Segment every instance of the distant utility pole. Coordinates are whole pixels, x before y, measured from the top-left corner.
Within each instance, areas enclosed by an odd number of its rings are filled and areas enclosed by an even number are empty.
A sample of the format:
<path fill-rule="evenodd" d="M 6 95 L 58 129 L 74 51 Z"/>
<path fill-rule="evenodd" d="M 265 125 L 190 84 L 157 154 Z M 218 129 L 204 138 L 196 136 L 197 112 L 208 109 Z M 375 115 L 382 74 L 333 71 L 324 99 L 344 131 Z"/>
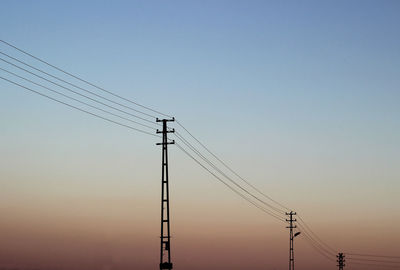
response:
<path fill-rule="evenodd" d="M 167 126 L 167 122 L 171 122 L 176 120 L 174 118 L 170 119 L 158 119 L 157 117 L 156 122 L 162 122 L 163 127 L 162 131 L 157 130 L 157 134 L 162 133 L 162 143 L 157 143 L 157 145 L 162 145 L 162 180 L 161 184 L 162 188 L 161 193 L 161 232 L 160 263 L 160 269 L 166 269 L 170 270 L 173 268 L 173 264 L 171 263 L 170 242 L 170 225 L 169 202 L 169 194 L 168 171 L 168 156 L 167 145 L 176 143 L 175 141 L 169 142 L 167 136 L 168 133 L 172 133 L 176 130 L 168 130 Z"/>
<path fill-rule="evenodd" d="M 289 270 L 294 270 L 294 247 L 293 243 L 294 241 L 294 237 L 295 237 L 300 234 L 299 232 L 294 235 L 293 233 L 293 229 L 298 227 L 297 226 L 292 224 L 298 220 L 292 218 L 294 217 L 292 216 L 296 215 L 296 212 L 290 211 L 290 212 L 285 214 L 291 218 L 285 220 L 288 222 L 289 222 L 289 226 L 285 227 L 290 229 L 290 239 L 289 258 Z"/>
<path fill-rule="evenodd" d="M 338 253 L 337 258 L 338 265 L 337 265 L 339 268 L 339 270 L 343 270 L 345 265 L 344 263 L 345 261 L 345 255 L 342 253 Z"/>

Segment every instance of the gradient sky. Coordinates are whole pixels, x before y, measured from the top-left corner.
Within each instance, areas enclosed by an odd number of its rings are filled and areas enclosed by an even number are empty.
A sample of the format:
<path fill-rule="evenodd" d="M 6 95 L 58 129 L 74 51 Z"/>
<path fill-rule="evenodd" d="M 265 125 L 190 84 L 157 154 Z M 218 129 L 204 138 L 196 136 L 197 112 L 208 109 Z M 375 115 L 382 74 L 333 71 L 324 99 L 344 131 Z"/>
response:
<path fill-rule="evenodd" d="M 299 212 L 318 235 L 335 248 L 348 252 L 400 255 L 399 211 L 400 199 L 400 1 L 62 1 L 14 1 L 2 0 L 0 15 L 0 38 L 119 94 L 173 115 L 242 175 L 268 194 Z M 157 269 L 159 248 L 160 150 L 155 144 L 157 139 L 110 124 L 54 103 L 0 81 L 0 269 L 7 268 L 54 270 L 98 270 Z M 176 269 L 231 269 L 287 269 L 288 233 L 284 226 L 240 199 L 172 146 L 170 152 L 170 165 L 173 261 Z M 296 270 L 336 269 L 335 265 L 319 255 L 301 237 L 296 239 Z M 354 266 L 346 268 L 372 270 L 379 268 Z M 1 44 L 1 51 L 12 52 Z"/>

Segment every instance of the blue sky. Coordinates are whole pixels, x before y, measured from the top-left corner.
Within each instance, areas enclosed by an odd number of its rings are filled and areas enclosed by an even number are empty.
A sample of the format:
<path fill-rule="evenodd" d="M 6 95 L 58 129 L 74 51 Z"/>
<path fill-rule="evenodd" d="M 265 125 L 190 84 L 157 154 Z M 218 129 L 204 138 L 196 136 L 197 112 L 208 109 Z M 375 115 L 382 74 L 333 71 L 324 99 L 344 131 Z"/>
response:
<path fill-rule="evenodd" d="M 359 109 L 370 115 L 369 107 L 379 98 L 378 111 L 396 107 L 392 102 L 398 97 L 398 84 L 399 36 L 396 1 L 343 1 L 335 2 L 323 1 L 289 2 L 285 3 L 258 1 L 208 1 L 201 3 L 183 1 L 172 4 L 164 2 L 69 2 L 37 1 L 18 2 L 10 1 L 3 5 L 7 7 L 2 15 L 2 34 L 15 43 L 24 45 L 29 50 L 83 76 L 142 102 L 176 115 L 183 114 L 189 108 L 205 113 L 209 116 L 222 111 L 230 104 L 229 114 L 235 116 L 242 115 L 246 110 L 235 110 L 233 106 L 247 106 L 259 101 L 255 107 L 263 107 L 263 111 L 274 106 L 282 108 L 279 114 L 283 117 L 290 113 L 311 115 L 307 108 L 320 110 L 329 109 L 324 105 L 329 104 L 336 114 L 356 114 Z M 194 98 L 211 105 L 206 111 L 191 104 Z M 174 103 L 163 104 L 164 95 L 168 95 Z"/>

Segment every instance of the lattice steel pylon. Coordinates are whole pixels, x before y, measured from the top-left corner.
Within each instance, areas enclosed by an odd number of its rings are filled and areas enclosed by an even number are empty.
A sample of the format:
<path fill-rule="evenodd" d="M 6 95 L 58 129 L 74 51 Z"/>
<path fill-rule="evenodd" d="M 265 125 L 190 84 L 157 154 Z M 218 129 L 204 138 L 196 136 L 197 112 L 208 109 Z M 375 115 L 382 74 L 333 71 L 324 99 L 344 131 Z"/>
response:
<path fill-rule="evenodd" d="M 339 267 L 339 270 L 343 270 L 345 265 L 345 255 L 342 253 L 338 253 L 337 258 L 337 264 L 338 262 L 337 266 Z"/>
<path fill-rule="evenodd" d="M 162 143 L 157 143 L 157 145 L 162 145 L 162 163 L 161 196 L 161 230 L 160 261 L 160 269 L 166 269 L 170 270 L 174 267 L 171 261 L 171 246 L 170 242 L 171 238 L 170 231 L 170 221 L 169 202 L 168 161 L 168 145 L 176 143 L 173 141 L 168 141 L 167 133 L 172 133 L 176 130 L 168 130 L 167 122 L 171 122 L 176 120 L 174 118 L 170 119 L 158 119 L 157 117 L 156 122 L 162 122 L 162 131 L 157 130 L 157 134 L 162 133 Z"/>
<path fill-rule="evenodd" d="M 298 227 L 297 226 L 292 224 L 298 220 L 294 219 L 293 220 L 293 215 L 296 215 L 296 212 L 290 211 L 290 212 L 285 214 L 291 218 L 285 220 L 288 222 L 289 222 L 289 226 L 287 228 L 291 229 L 290 230 L 290 239 L 289 258 L 289 270 L 294 270 L 294 238 L 293 229 Z"/>

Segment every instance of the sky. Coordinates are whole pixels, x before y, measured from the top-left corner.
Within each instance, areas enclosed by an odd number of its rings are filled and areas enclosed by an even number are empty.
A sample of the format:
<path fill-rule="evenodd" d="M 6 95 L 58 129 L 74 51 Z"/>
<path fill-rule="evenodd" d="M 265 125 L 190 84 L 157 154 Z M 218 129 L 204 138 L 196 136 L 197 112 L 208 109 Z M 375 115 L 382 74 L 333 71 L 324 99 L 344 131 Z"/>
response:
<path fill-rule="evenodd" d="M 0 37 L 4 40 L 74 74 L 132 100 L 173 116 L 236 171 L 264 192 L 301 215 L 316 234 L 335 249 L 348 253 L 378 254 L 399 256 L 400 161 L 400 1 L 394 1 L 101 1 L 14 1 L 2 0 L 0 15 Z M 161 149 L 155 145 L 159 139 L 109 123 L 51 101 L 0 79 L 0 269 L 91 270 L 157 269 L 159 260 Z M 172 260 L 175 269 L 275 269 L 287 269 L 289 237 L 286 225 L 263 213 L 233 193 L 172 145 L 169 149 L 171 202 Z M 295 239 L 296 270 L 336 269 L 336 263 L 323 258 L 301 235 Z M 26 60 L 30 58 L 1 43 L 0 51 Z M 376 267 L 347 264 L 347 269 L 381 269 Z M 170 124 L 180 132 L 185 133 L 175 122 Z M 10 68 L 3 61 L 0 68 Z M 0 76 L 10 76 L 0 69 Z M 32 62 L 43 68 L 43 63 Z"/>

